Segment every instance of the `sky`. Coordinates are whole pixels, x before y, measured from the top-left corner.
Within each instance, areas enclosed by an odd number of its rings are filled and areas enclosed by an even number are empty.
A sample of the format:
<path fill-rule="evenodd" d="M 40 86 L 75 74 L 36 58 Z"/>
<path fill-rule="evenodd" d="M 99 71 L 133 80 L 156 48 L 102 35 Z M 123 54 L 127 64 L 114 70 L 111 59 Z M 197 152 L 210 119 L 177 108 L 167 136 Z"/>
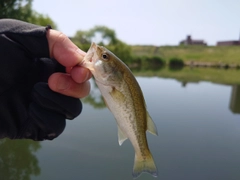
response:
<path fill-rule="evenodd" d="M 92 28 L 96 25 L 103 25 L 115 30 L 118 39 L 130 45 L 154 45 L 158 46 L 169 45 L 178 45 L 181 40 L 186 39 L 186 35 L 191 35 L 193 40 L 203 40 L 209 45 L 216 45 L 216 41 L 233 40 L 239 40 L 240 32 L 240 0 L 67 0 L 33 0 L 33 9 L 42 14 L 48 15 L 57 25 L 59 30 L 71 38 L 79 30 L 88 30 Z"/>

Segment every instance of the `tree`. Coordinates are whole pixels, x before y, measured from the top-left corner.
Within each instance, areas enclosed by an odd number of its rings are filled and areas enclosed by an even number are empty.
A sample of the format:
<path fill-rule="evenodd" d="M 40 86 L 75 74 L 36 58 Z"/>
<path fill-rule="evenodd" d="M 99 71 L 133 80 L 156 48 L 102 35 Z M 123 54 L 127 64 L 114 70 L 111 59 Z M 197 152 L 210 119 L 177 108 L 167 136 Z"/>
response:
<path fill-rule="evenodd" d="M 116 34 L 114 30 L 107 28 L 109 27 L 103 26 L 95 26 L 95 27 L 89 30 L 88 34 L 89 38 L 93 41 L 96 41 L 96 43 L 104 45 L 104 46 L 109 45 L 116 45 L 118 43 L 118 39 L 116 38 Z"/>
<path fill-rule="evenodd" d="M 80 30 L 75 33 L 74 37 L 69 38 L 78 46 L 78 47 L 84 51 L 87 51 L 89 49 L 91 42 L 91 40 L 89 38 L 88 31 L 84 31 Z"/>
<path fill-rule="evenodd" d="M 0 3 L 0 18 L 10 18 L 17 19 L 25 21 L 32 15 L 32 0 L 1 0 Z"/>
<path fill-rule="evenodd" d="M 34 0 L 1 0 L 0 3 L 0 19 L 5 18 L 9 18 L 16 19 L 32 23 L 44 26 L 49 25 L 50 25 L 55 29 L 57 28 L 56 24 L 54 22 L 49 16 L 38 13 L 32 9 L 32 1 Z"/>
<path fill-rule="evenodd" d="M 112 45 L 105 46 L 111 51 L 124 62 L 127 64 L 130 64 L 132 60 L 132 53 L 131 46 L 130 46 L 123 42 L 119 40 L 117 40 L 116 44 Z"/>
<path fill-rule="evenodd" d="M 94 42 L 100 45 L 104 46 L 115 54 L 123 61 L 127 63 L 132 60 L 131 59 L 131 47 L 117 38 L 116 35 L 115 31 L 107 27 L 103 26 L 96 26 L 91 29 L 87 31 L 77 31 L 75 35 L 71 40 L 80 48 L 85 51 L 90 47 L 91 42 Z"/>
<path fill-rule="evenodd" d="M 57 29 L 57 26 L 55 22 L 47 15 L 40 14 L 35 11 L 33 11 L 31 16 L 27 19 L 27 23 L 28 22 L 35 24 L 44 26 L 51 25 L 51 26 L 53 29 Z"/>

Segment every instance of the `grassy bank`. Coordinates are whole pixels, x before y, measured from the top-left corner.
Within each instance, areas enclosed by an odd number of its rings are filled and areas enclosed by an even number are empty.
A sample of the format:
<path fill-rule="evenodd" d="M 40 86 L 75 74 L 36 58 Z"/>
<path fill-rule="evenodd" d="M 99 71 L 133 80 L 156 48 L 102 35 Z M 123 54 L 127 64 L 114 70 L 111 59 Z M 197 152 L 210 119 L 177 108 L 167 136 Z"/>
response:
<path fill-rule="evenodd" d="M 158 56 L 162 58 L 167 62 L 172 58 L 177 58 L 181 59 L 186 63 L 187 63 L 191 61 L 196 62 L 204 62 L 208 63 L 209 62 L 214 63 L 233 64 L 240 65 L 240 46 L 159 46 L 161 47 L 153 46 L 132 46 L 132 52 L 133 56 L 147 56 L 151 57 L 154 56 Z"/>

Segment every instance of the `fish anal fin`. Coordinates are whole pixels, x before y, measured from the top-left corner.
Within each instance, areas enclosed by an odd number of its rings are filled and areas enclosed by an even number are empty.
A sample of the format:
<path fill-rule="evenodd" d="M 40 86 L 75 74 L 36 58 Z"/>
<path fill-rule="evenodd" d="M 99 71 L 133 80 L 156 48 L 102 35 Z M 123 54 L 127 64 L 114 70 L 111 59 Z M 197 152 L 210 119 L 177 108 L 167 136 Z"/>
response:
<path fill-rule="evenodd" d="M 156 126 L 149 114 L 147 111 L 147 131 L 148 131 L 152 134 L 157 136 L 158 134 Z"/>
<path fill-rule="evenodd" d="M 120 147 L 127 138 L 128 140 L 128 137 L 123 133 L 125 132 L 121 132 L 123 131 L 118 127 L 118 140 Z"/>

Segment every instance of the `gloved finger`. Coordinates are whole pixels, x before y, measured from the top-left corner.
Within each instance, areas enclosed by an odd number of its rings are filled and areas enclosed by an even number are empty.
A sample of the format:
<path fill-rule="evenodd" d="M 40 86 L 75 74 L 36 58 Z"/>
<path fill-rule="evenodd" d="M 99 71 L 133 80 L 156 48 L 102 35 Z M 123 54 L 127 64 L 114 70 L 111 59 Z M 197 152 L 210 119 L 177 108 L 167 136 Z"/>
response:
<path fill-rule="evenodd" d="M 60 93 L 64 95 L 73 97 L 78 98 L 82 98 L 88 95 L 90 91 L 90 82 L 88 81 L 82 82 L 84 83 L 78 83 L 74 81 L 72 77 L 68 74 L 60 73 L 55 73 L 51 75 L 48 80 L 48 84 L 51 90 Z"/>
<path fill-rule="evenodd" d="M 81 112 L 82 108 L 82 104 L 80 100 L 77 98 L 75 98 L 67 96 L 54 92 L 48 87 L 47 83 L 44 83 L 40 82 L 42 83 L 37 83 L 34 87 L 32 95 L 34 101 L 42 107 L 50 111 L 56 112 L 60 114 L 64 115 L 65 118 L 69 119 L 73 119 L 78 116 Z"/>
<path fill-rule="evenodd" d="M 62 133 L 65 128 L 66 124 L 65 116 L 63 115 L 43 108 L 36 103 L 31 103 L 29 109 L 29 124 L 25 130 L 24 135 L 23 133 L 23 138 L 27 138 L 35 140 L 42 140 L 46 139 L 51 140 L 57 137 Z"/>
<path fill-rule="evenodd" d="M 29 80 L 28 79 L 28 84 L 32 84 L 32 87 L 35 83 L 40 82 L 47 82 L 50 75 L 54 73 L 55 72 L 65 72 L 65 67 L 58 63 L 55 59 L 45 58 L 35 58 L 29 71 L 28 72 L 28 76 L 27 76 Z"/>

